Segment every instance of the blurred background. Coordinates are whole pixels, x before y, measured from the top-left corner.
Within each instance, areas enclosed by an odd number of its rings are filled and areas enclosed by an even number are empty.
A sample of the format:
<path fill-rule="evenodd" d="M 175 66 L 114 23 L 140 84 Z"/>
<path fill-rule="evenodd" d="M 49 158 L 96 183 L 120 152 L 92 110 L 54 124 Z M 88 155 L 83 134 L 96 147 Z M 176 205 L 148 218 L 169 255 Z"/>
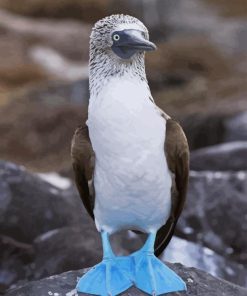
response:
<path fill-rule="evenodd" d="M 0 200 L 0 295 L 7 289 L 28 281 L 69 270 L 92 266 L 101 258 L 101 244 L 93 223 L 83 209 L 74 185 L 70 157 L 70 142 L 75 129 L 85 117 L 89 95 L 88 88 L 88 48 L 90 31 L 95 21 L 113 13 L 125 13 L 138 17 L 150 29 L 150 39 L 158 45 L 158 50 L 146 55 L 146 69 L 153 96 L 158 105 L 181 123 L 188 138 L 191 150 L 191 171 L 188 201 L 177 228 L 176 234 L 163 258 L 199 268 L 242 286 L 247 286 L 247 65 L 247 0 L 39 0 L 0 0 Z M 115 248 L 123 254 L 134 249 L 143 239 L 128 233 L 113 237 Z"/>

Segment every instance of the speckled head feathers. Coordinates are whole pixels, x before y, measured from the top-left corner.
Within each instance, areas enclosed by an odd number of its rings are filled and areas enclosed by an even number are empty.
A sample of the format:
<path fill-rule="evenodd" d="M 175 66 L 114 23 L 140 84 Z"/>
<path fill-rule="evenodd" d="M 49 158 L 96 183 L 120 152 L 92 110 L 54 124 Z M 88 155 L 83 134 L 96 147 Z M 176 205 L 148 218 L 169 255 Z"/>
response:
<path fill-rule="evenodd" d="M 144 60 L 144 50 L 137 51 L 128 59 L 121 59 L 112 49 L 114 43 L 112 34 L 117 31 L 120 32 L 125 32 L 136 31 L 142 34 L 142 38 L 148 42 L 149 38 L 148 30 L 142 22 L 136 18 L 128 15 L 116 14 L 104 18 L 96 22 L 92 30 L 90 38 L 90 50 L 89 73 L 90 92 L 98 93 L 100 88 L 113 76 L 121 76 L 125 73 L 129 73 L 129 75 L 140 77 L 142 80 L 146 80 Z"/>
<path fill-rule="evenodd" d="M 108 16 L 96 22 L 92 30 L 92 32 L 90 38 L 90 44 L 91 46 L 95 45 L 100 46 L 103 48 L 108 47 L 112 45 L 111 37 L 111 33 L 116 30 L 127 29 L 127 28 L 134 29 L 138 29 L 144 32 L 145 32 L 147 40 L 149 38 L 148 31 L 144 24 L 141 21 L 134 17 L 127 15 L 120 14 L 116 14 L 114 15 Z"/>

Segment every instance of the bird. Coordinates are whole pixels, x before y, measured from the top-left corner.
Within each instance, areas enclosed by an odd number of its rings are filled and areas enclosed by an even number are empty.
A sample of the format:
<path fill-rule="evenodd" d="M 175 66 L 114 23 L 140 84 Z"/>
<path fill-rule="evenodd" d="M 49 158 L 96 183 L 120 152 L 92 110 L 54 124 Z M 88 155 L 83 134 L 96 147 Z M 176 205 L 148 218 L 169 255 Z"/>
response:
<path fill-rule="evenodd" d="M 148 83 L 145 70 L 145 52 L 156 50 L 156 45 L 149 40 L 149 32 L 145 25 L 135 17 L 121 14 L 114 14 L 97 21 L 92 30 L 90 37 L 89 66 L 89 85 L 90 95 L 87 118 L 85 122 L 76 129 L 72 141 L 71 149 L 72 163 L 76 184 L 83 203 L 88 213 L 94 219 L 97 230 L 101 233 L 103 249 L 103 259 L 80 279 L 76 287 L 77 291 L 97 295 L 118 295 L 133 285 L 151 295 L 158 295 L 174 291 L 181 291 L 187 289 L 184 281 L 158 258 L 173 236 L 176 224 L 184 206 L 188 184 L 189 166 L 189 149 L 187 140 L 182 128 L 177 121 L 173 119 L 155 104 Z M 148 234 L 147 239 L 141 248 L 128 256 L 116 256 L 111 248 L 109 236 L 120 230 L 130 230 Z"/>

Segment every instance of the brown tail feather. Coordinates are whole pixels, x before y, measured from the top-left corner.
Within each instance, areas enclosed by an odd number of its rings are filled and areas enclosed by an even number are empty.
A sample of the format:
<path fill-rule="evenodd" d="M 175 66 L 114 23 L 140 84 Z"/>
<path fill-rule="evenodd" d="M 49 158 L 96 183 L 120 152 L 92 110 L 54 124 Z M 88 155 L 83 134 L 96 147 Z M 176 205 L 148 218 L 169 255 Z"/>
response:
<path fill-rule="evenodd" d="M 174 233 L 176 224 L 176 221 L 170 217 L 164 226 L 161 227 L 158 231 L 156 237 L 154 249 L 155 251 L 155 255 L 158 257 L 168 245 Z"/>

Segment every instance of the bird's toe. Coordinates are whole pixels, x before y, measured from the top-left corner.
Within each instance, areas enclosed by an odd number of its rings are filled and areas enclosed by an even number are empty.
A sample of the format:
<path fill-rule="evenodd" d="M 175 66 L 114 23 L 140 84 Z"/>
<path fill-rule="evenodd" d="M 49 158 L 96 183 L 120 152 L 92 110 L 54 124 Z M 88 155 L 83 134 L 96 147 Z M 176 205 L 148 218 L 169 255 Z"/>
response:
<path fill-rule="evenodd" d="M 123 292 L 133 285 L 132 280 L 121 270 L 121 266 L 119 266 L 119 261 L 117 265 L 115 261 L 116 260 L 113 259 L 109 260 L 104 260 L 93 268 L 80 279 L 77 285 L 77 291 L 79 292 L 96 295 L 109 296 L 114 296 L 119 294 Z"/>
<path fill-rule="evenodd" d="M 156 296 L 167 293 L 171 292 L 180 291 L 186 290 L 186 286 L 182 279 L 170 269 L 166 265 L 153 255 L 151 256 L 144 252 L 143 254 L 139 254 L 136 263 L 137 268 L 135 274 L 135 283 L 136 287 L 152 296 Z"/>

